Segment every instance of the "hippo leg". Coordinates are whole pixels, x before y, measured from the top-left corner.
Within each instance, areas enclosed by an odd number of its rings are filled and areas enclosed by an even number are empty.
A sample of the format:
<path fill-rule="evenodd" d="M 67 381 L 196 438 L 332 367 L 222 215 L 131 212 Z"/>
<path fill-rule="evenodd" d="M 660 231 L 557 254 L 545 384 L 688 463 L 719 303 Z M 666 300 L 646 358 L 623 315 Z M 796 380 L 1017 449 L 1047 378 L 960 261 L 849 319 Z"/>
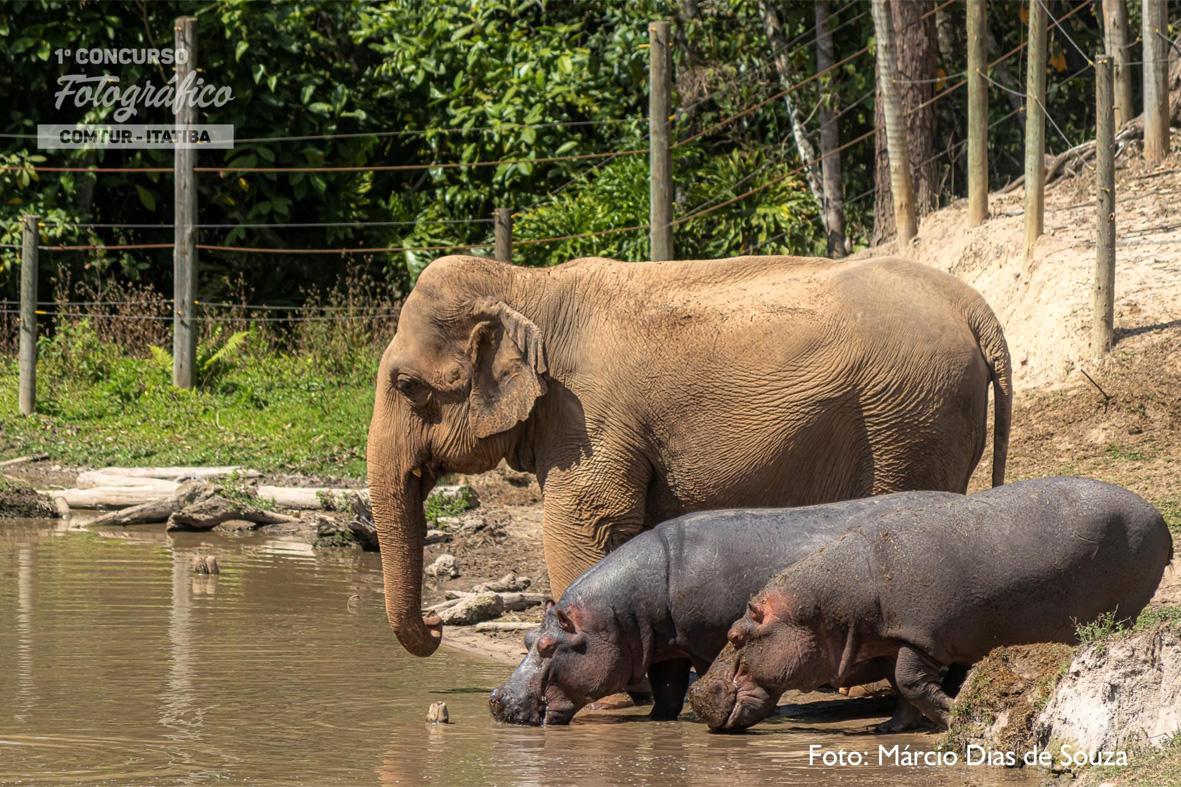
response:
<path fill-rule="evenodd" d="M 874 727 L 874 731 L 878 733 L 897 733 L 917 729 L 927 725 L 926 717 L 912 704 L 901 693 L 893 676 L 889 680 L 897 696 L 895 708 L 892 717 L 888 720 Z"/>
<path fill-rule="evenodd" d="M 654 706 L 650 713 L 650 718 L 657 720 L 675 720 L 682 710 L 689 683 L 691 664 L 687 658 L 677 658 L 653 664 L 649 667 L 648 676 L 654 699 Z"/>
<path fill-rule="evenodd" d="M 943 728 L 947 727 L 952 700 L 943 690 L 941 683 L 941 665 L 924 653 L 909 646 L 902 646 L 898 652 L 895 670 L 895 681 L 901 699 L 905 699 L 930 720 Z"/>

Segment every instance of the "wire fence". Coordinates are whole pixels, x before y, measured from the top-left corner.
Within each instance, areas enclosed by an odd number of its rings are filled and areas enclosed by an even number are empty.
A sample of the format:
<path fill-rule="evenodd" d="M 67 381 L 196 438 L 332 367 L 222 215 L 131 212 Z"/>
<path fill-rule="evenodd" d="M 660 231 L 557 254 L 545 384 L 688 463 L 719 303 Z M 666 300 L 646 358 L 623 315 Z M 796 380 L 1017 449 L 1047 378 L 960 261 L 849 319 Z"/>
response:
<path fill-rule="evenodd" d="M 374 172 L 422 172 L 572 162 L 593 162 L 590 172 L 622 157 L 649 154 L 648 146 L 528 158 L 517 157 L 468 161 L 297 166 L 198 166 L 192 171 L 205 174 L 318 174 Z M 574 129 L 643 124 L 647 117 L 627 117 L 533 123 L 509 123 L 461 128 L 442 127 L 239 138 L 236 142 L 256 144 L 345 139 L 448 135 L 481 132 L 511 132 L 529 129 Z M 467 243 L 299 248 L 275 246 L 196 243 L 195 250 L 212 253 L 303 256 L 384 255 L 484 251 L 492 248 L 495 240 L 486 238 Z M 774 157 L 739 177 L 718 198 L 702 201 L 672 219 L 674 228 L 705 219 L 805 172 L 806 164 L 790 168 L 745 189 L 754 179 L 784 165 L 787 157 Z M 671 145 L 675 150 L 711 137 L 826 76 L 837 72 L 871 50 L 868 44 L 830 65 L 692 132 L 681 134 Z M 193 226 L 200 230 L 310 229 L 421 226 L 425 221 L 360 220 L 312 222 L 244 222 L 198 223 Z M 126 167 L 29 165 L 0 165 L 0 171 L 23 171 L 52 174 L 170 174 L 174 168 L 161 166 Z M 175 248 L 173 243 L 91 243 L 38 244 L 38 250 L 49 253 L 164 251 Z M 649 231 L 647 222 L 574 233 L 513 239 L 513 246 L 525 247 Z M 929 79 L 899 79 L 899 83 L 948 85 L 908 112 L 916 113 L 950 96 L 966 84 L 964 71 Z M 174 230 L 173 223 L 46 223 L 77 230 Z M 1058 18 L 1047 12 L 1053 26 L 1092 66 L 1091 60 L 1062 24 L 1093 4 L 1084 0 Z M 823 153 L 812 162 L 814 166 L 876 136 L 873 128 Z M 787 42 L 793 55 L 816 44 L 817 24 Z M 428 220 L 424 223 L 450 227 L 492 225 L 492 218 Z M 941 157 L 955 158 L 967 144 L 963 140 L 919 163 L 920 168 Z M 860 106 L 876 92 L 871 89 L 833 114 L 836 121 Z M 1028 44 L 1025 40 L 988 64 L 991 69 L 1022 52 Z M 256 310 L 296 308 L 269 304 L 234 304 L 234 308 Z M 954 4 L 956 0 L 945 0 L 919 17 L 921 22 Z M 1074 145 L 1048 110 L 1045 117 L 1068 146 Z M 1024 93 L 985 75 L 988 82 L 1001 90 L 1024 97 Z M 840 23 L 831 33 L 864 18 L 867 9 Z M 856 2 L 850 2 L 830 14 L 825 23 L 846 13 Z M 52 314 L 65 317 L 104 316 L 72 311 L 57 311 Z M 877 191 L 876 186 L 845 202 L 851 206 Z M 711 92 L 682 110 L 694 109 L 717 96 Z M 1022 110 L 1015 109 L 989 124 L 991 128 L 1011 118 Z M 36 139 L 35 134 L 4 134 L 3 138 Z M 20 244 L 0 244 L 0 250 L 19 251 Z M 559 193 L 580 178 L 577 174 L 558 189 Z M 213 309 L 229 305 L 201 304 Z"/>

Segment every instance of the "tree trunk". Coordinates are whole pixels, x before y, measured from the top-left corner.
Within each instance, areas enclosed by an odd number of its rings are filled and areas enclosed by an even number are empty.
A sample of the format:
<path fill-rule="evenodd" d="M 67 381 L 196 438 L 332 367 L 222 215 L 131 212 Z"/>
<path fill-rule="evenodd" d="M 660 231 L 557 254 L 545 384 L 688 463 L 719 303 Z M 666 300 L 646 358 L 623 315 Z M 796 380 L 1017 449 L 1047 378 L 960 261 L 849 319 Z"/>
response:
<path fill-rule="evenodd" d="M 835 117 L 837 109 L 837 92 L 831 88 L 831 77 L 824 77 L 821 83 L 822 97 L 819 108 L 820 136 L 820 150 L 823 198 L 822 213 L 827 239 L 827 250 L 830 257 L 839 258 L 846 256 L 844 201 L 842 184 L 839 129 Z M 817 73 L 832 67 L 834 60 L 834 50 L 831 32 L 828 23 L 830 12 L 829 0 L 816 0 L 815 7 L 817 58 Z"/>
<path fill-rule="evenodd" d="M 794 140 L 801 162 L 804 168 L 809 189 L 820 207 L 824 205 L 824 193 L 816 154 L 806 134 L 799 112 L 792 95 L 788 92 L 784 97 Z M 760 0 L 760 7 L 768 40 L 779 79 L 785 90 L 793 83 L 793 77 L 786 40 L 783 33 L 782 22 L 776 9 L 772 4 L 773 0 Z"/>
<path fill-rule="evenodd" d="M 1115 128 L 1119 129 L 1134 116 L 1132 93 L 1132 72 L 1128 49 L 1128 15 L 1125 0 L 1103 0 L 1102 5 L 1105 51 L 1113 60 L 1115 95 Z"/>
<path fill-rule="evenodd" d="M 912 167 L 916 220 L 930 210 L 938 194 L 938 163 L 930 160 L 934 148 L 935 114 L 933 105 L 917 108 L 933 96 L 937 46 L 934 14 L 921 18 L 933 8 L 934 0 L 887 0 L 893 24 L 898 85 L 905 121 L 907 148 Z M 875 111 L 876 138 L 875 143 L 875 181 L 876 187 L 874 244 L 896 233 L 884 117 L 879 73 L 874 81 L 878 86 Z"/>

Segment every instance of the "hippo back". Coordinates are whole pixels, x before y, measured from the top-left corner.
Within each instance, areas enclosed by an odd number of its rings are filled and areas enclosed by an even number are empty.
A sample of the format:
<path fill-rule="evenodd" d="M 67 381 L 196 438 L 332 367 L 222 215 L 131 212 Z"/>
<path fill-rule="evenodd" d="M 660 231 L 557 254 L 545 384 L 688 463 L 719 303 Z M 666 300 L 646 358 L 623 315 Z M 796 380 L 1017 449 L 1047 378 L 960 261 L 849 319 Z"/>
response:
<path fill-rule="evenodd" d="M 917 645 L 944 663 L 976 661 L 996 646 L 1040 642 L 1074 642 L 1077 625 L 1113 611 L 1118 619 L 1134 619 L 1151 598 L 1172 555 L 1171 537 L 1159 513 L 1139 496 L 1120 487 L 1089 479 L 1049 478 L 1014 483 L 956 500 L 936 501 L 918 509 L 899 511 L 860 528 L 856 535 L 867 548 L 883 616 L 883 631 L 890 637 Z"/>
<path fill-rule="evenodd" d="M 731 509 L 692 513 L 669 520 L 623 544 L 572 584 L 559 604 L 569 603 L 578 599 L 593 606 L 604 605 L 629 609 L 642 623 L 655 627 L 670 625 L 675 633 L 675 644 L 700 665 L 708 665 L 724 646 L 729 626 L 744 613 L 747 601 L 777 573 L 842 535 L 852 525 L 877 512 L 884 513 L 914 504 L 914 499 L 962 499 L 961 495 L 939 492 L 916 492 L 789 509 Z"/>

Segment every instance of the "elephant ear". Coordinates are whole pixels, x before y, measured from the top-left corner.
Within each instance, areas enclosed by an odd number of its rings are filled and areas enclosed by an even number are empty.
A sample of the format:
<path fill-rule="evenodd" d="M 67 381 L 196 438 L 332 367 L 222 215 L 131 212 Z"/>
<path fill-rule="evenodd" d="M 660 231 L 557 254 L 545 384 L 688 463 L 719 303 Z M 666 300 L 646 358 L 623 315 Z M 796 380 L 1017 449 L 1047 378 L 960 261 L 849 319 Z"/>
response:
<path fill-rule="evenodd" d="M 546 384 L 542 376 L 547 370 L 543 339 L 537 326 L 526 317 L 502 302 L 489 298 L 481 298 L 473 304 L 472 311 L 475 323 L 470 336 L 468 353 L 472 368 L 472 374 L 469 408 L 472 427 L 477 438 L 483 438 L 506 431 L 528 418 L 536 400 L 546 392 Z"/>

